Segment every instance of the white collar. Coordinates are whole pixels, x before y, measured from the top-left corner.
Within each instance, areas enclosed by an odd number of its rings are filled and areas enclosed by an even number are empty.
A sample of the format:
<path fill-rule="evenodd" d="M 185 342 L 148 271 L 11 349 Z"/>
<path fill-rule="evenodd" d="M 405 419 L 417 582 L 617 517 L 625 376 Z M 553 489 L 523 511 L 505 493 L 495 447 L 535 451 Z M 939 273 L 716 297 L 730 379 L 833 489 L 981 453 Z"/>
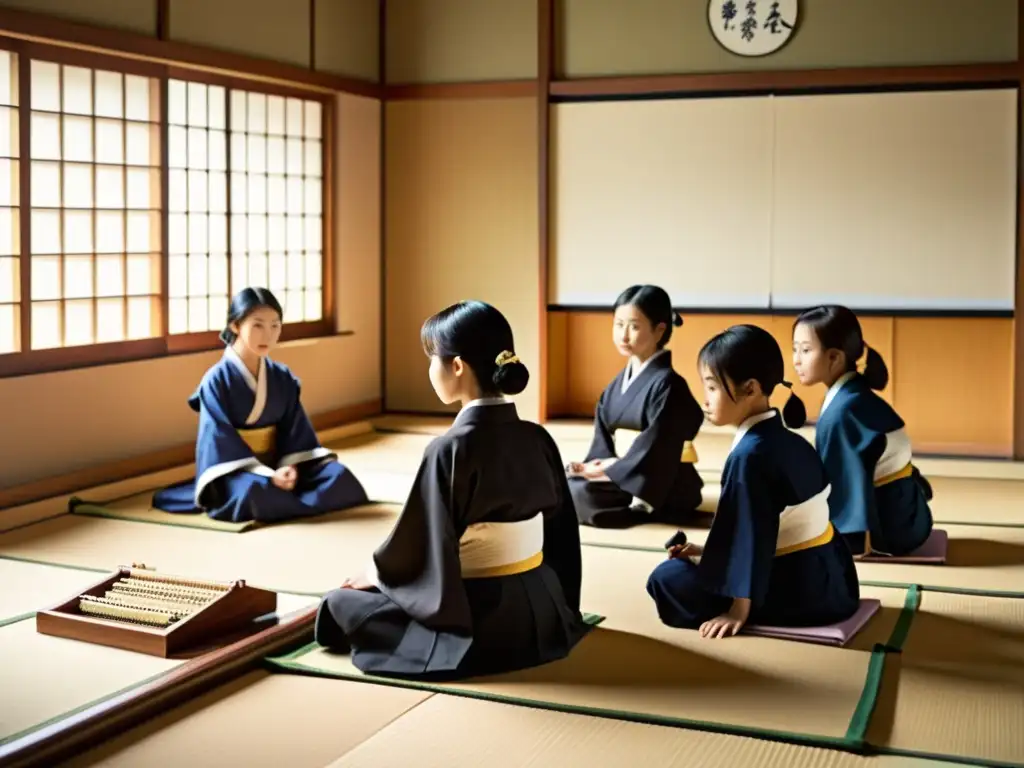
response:
<path fill-rule="evenodd" d="M 476 399 L 464 404 L 461 410 L 465 410 L 472 407 L 502 405 L 511 402 L 503 396 L 498 396 L 496 397 L 486 397 Z"/>
<path fill-rule="evenodd" d="M 827 391 L 819 412 L 819 416 L 824 413 L 827 408 L 843 386 L 856 376 L 856 371 L 849 371 L 841 376 Z"/>
<path fill-rule="evenodd" d="M 236 351 L 230 345 L 225 348 L 224 357 L 228 359 L 239 371 L 248 386 L 255 396 L 253 407 L 246 420 L 246 424 L 253 424 L 260 418 L 266 406 L 267 398 L 267 375 L 266 370 L 267 366 L 266 357 L 260 357 L 258 378 L 253 375 Z"/>
<path fill-rule="evenodd" d="M 635 358 L 631 357 L 627 364 L 625 369 L 621 391 L 625 392 L 631 384 L 651 363 L 656 358 L 669 350 L 662 348 L 653 353 L 648 359 L 641 364 L 635 366 Z"/>
<path fill-rule="evenodd" d="M 730 452 L 737 446 L 746 434 L 752 427 L 761 422 L 777 416 L 778 412 L 774 409 L 769 410 L 752 416 L 743 421 L 738 427 L 730 448 Z"/>

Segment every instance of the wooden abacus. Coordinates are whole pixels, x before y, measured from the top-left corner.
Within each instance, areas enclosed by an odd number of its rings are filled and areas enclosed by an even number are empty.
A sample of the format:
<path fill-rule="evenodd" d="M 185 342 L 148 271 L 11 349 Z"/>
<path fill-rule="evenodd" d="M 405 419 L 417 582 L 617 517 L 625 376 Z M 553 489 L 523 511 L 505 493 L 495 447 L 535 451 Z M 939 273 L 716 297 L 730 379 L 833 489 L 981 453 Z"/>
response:
<path fill-rule="evenodd" d="M 121 568 L 85 591 L 50 609 L 37 612 L 36 620 L 37 632 L 165 657 L 184 651 L 198 644 L 207 644 L 228 633 L 245 628 L 256 618 L 277 611 L 277 596 L 275 592 L 247 586 L 244 581 L 224 582 L 196 579 L 160 574 L 141 565 Z"/>

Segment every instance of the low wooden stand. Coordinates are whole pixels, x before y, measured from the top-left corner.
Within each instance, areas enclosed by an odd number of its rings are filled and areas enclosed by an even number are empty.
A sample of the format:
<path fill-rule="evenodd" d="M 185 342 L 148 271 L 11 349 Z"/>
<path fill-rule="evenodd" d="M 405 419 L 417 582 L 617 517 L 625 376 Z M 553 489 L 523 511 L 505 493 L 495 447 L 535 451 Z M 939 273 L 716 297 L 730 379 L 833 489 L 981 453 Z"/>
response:
<path fill-rule="evenodd" d="M 48 610 L 39 611 L 36 616 L 36 632 L 104 645 L 166 658 L 199 645 L 206 645 L 220 637 L 245 628 L 257 618 L 277 611 L 277 592 L 247 586 L 244 581 L 218 582 L 161 574 L 141 566 L 123 567 L 83 592 Z M 103 603 L 104 596 L 110 594 L 116 583 L 120 588 L 127 584 L 148 585 L 156 589 L 192 589 L 206 595 L 195 603 L 190 613 L 174 620 L 166 626 L 151 626 L 128 617 L 153 610 L 121 604 L 116 596 Z M 83 597 L 100 597 L 99 608 L 114 602 L 112 612 L 123 612 L 127 617 L 107 617 L 82 610 Z"/>

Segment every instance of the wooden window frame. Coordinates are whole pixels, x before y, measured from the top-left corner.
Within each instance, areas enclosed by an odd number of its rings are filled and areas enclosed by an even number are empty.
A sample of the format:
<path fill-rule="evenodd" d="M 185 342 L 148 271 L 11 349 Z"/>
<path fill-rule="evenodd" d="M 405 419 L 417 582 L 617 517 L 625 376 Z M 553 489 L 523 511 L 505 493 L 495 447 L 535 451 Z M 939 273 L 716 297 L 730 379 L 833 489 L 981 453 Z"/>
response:
<path fill-rule="evenodd" d="M 320 320 L 284 324 L 281 342 L 337 335 L 334 278 L 334 221 L 335 103 L 334 94 L 188 67 L 154 62 L 45 43 L 39 43 L 0 35 L 0 49 L 17 55 L 19 141 L 18 156 L 20 249 L 18 255 L 20 283 L 19 302 L 21 343 L 19 352 L 0 355 L 0 378 L 4 378 L 144 360 L 222 348 L 218 330 L 171 335 L 168 331 L 169 311 L 168 183 L 168 82 L 173 79 L 226 87 L 225 98 L 229 100 L 231 88 L 319 102 L 322 107 L 322 316 Z M 161 222 L 160 275 L 161 336 L 151 338 L 36 350 L 31 350 L 31 187 L 31 60 L 35 58 L 59 64 L 106 70 L 152 78 L 159 84 L 160 112 L 159 118 L 161 190 L 159 216 Z M 230 222 L 230 172 L 228 167 L 228 218 Z M 228 244 L 229 274 L 232 248 Z"/>

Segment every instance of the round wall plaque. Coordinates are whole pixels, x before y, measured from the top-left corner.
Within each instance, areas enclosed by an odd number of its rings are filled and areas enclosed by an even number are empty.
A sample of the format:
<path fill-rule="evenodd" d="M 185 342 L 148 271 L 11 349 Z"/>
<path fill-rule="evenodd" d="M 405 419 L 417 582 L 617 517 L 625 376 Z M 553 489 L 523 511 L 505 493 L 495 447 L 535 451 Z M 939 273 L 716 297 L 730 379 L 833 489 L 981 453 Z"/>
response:
<path fill-rule="evenodd" d="M 782 48 L 792 36 L 797 25 L 798 9 L 798 0 L 708 0 L 708 21 L 716 40 L 726 49 L 735 54 L 748 57 L 766 56 Z"/>

